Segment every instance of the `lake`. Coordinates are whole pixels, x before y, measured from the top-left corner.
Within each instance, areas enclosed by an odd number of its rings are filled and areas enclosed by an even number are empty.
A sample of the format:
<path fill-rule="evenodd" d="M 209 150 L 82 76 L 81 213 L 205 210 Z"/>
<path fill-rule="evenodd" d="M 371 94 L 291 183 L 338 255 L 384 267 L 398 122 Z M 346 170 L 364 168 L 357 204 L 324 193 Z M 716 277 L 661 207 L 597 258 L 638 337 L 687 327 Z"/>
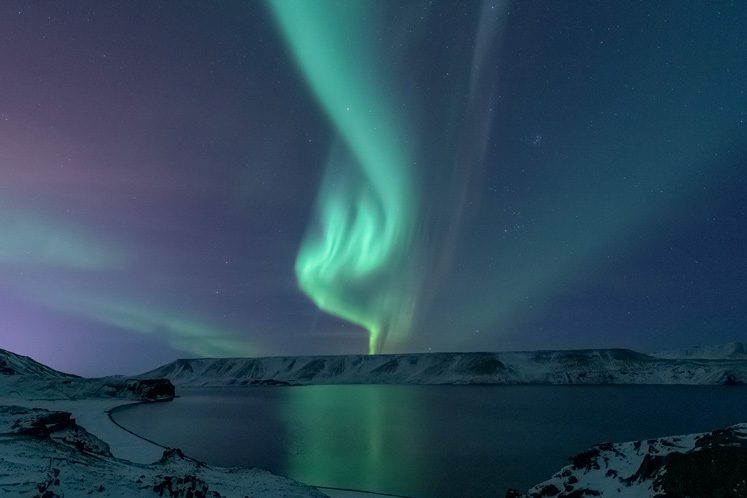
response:
<path fill-rule="evenodd" d="M 701 386 L 466 386 L 340 385 L 328 386 L 179 389 L 180 397 L 171 402 L 133 405 L 117 410 L 113 418 L 128 429 L 164 445 L 183 449 L 186 454 L 218 466 L 256 466 L 317 486 L 357 489 L 412 497 L 503 496 L 507 487 L 526 488 L 547 478 L 567 463 L 567 458 L 601 441 L 615 442 L 711 430 L 747 420 L 747 387 Z"/>

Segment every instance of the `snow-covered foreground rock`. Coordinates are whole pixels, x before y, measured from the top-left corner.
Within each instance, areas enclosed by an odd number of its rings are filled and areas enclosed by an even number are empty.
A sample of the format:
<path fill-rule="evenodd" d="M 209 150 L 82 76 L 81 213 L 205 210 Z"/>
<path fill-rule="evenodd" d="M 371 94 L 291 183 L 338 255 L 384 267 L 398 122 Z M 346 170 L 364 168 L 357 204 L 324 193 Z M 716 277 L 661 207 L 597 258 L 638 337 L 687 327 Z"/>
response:
<path fill-rule="evenodd" d="M 234 469 L 214 468 L 187 458 L 177 450 L 166 451 L 160 460 L 152 464 L 138 464 L 113 457 L 107 444 L 77 425 L 69 413 L 11 406 L 2 406 L 0 413 L 0 494 L 25 497 L 81 497 L 90 495 L 114 497 L 239 497 L 243 496 L 292 497 L 322 497 L 326 495 L 310 487 L 259 469 Z"/>
<path fill-rule="evenodd" d="M 177 385 L 188 386 L 235 386 L 257 384 L 281 384 L 300 385 L 323 384 L 611 384 L 747 384 L 747 360 L 678 360 L 657 358 L 629 350 L 614 349 L 607 350 L 547 351 L 491 353 L 451 353 L 290 357 L 199 359 L 183 359 L 175 361 L 141 376 L 167 378 Z"/>
<path fill-rule="evenodd" d="M 614 444 L 609 443 L 597 445 L 587 451 L 573 457 L 571 465 L 562 469 L 550 479 L 535 486 L 525 493 L 510 490 L 506 498 L 528 498 L 551 497 L 563 498 L 606 497 L 668 497 L 672 498 L 697 497 L 747 498 L 747 424 L 739 424 L 713 432 Z"/>

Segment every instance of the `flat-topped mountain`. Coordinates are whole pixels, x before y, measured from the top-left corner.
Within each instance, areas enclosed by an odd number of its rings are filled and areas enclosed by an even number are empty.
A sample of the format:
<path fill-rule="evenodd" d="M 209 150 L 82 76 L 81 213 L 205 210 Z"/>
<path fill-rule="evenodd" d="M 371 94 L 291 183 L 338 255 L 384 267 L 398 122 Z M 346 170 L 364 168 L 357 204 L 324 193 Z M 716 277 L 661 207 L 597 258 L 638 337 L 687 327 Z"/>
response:
<path fill-rule="evenodd" d="M 623 349 L 595 349 L 587 350 L 481 353 L 436 353 L 247 358 L 180 359 L 145 374 L 141 377 L 162 377 L 182 386 L 237 386 L 251 384 L 283 384 L 300 385 L 323 384 L 712 384 L 747 384 L 747 361 L 740 363 L 712 360 L 675 360 L 659 358 Z"/>

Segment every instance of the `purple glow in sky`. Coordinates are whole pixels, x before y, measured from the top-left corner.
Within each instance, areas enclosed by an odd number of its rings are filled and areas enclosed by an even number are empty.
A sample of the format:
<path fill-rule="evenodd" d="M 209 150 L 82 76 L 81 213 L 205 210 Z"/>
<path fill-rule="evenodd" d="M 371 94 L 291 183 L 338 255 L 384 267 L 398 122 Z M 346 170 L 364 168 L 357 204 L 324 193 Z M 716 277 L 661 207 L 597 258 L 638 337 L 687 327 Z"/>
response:
<path fill-rule="evenodd" d="M 372 67 L 399 68 L 379 96 L 395 115 L 406 116 L 406 175 L 420 196 L 405 199 L 413 214 L 406 227 L 412 253 L 397 255 L 419 284 L 402 292 L 386 271 L 391 295 L 416 294 L 407 332 L 384 352 L 600 347 L 627 347 L 650 350 L 745 339 L 747 255 L 747 42 L 741 29 L 747 22 L 747 3 L 724 1 L 714 5 L 671 1 L 631 5 L 495 1 L 435 4 L 413 0 L 375 0 L 358 43 Z M 308 82 L 289 48 L 289 40 L 264 2 L 2 2 L 0 14 L 0 347 L 32 356 L 58 369 L 89 375 L 141 372 L 178 357 L 363 353 L 369 349 L 364 329 L 320 311 L 298 286 L 294 265 L 313 214 L 330 149 L 348 131 L 364 134 L 368 121 L 361 118 L 353 131 L 321 105 L 309 81 L 344 84 L 346 75 L 327 75 L 309 53 Z M 338 9 L 337 0 L 320 0 L 319 9 Z"/>

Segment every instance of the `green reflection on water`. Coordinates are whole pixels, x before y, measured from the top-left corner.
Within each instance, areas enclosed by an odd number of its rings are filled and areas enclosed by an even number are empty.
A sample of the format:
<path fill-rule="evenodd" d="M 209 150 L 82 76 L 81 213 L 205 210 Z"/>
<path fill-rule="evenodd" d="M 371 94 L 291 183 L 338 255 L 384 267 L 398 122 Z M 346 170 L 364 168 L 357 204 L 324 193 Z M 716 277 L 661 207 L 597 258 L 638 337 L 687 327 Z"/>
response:
<path fill-rule="evenodd" d="M 332 486 L 383 492 L 414 489 L 424 477 L 424 459 L 422 453 L 425 441 L 425 423 L 417 416 L 423 409 L 418 409 L 419 397 L 413 395 L 412 390 L 398 388 L 394 386 L 370 386 L 365 389 L 358 389 L 354 386 L 308 386 L 299 388 L 288 389 L 282 403 L 282 416 L 286 423 L 288 452 L 285 467 L 287 475 L 304 482 L 319 486 Z M 383 481 L 387 484 L 387 490 L 378 489 Z M 339 394 L 346 391 L 345 396 Z"/>

